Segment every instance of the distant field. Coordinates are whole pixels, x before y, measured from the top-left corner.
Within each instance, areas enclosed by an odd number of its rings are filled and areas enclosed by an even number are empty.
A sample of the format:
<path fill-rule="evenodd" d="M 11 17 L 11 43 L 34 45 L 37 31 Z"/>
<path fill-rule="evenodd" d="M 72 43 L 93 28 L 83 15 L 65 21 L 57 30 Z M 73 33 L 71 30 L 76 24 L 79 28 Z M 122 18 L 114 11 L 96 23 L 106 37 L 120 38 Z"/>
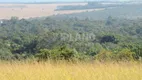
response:
<path fill-rule="evenodd" d="M 74 13 L 83 12 L 90 11 L 94 11 L 93 9 L 87 10 L 77 10 L 61 11 L 53 11 L 55 10 L 57 6 L 66 5 L 85 5 L 88 3 L 66 3 L 68 4 L 64 3 L 60 4 L 62 3 L 58 4 L 0 4 L 0 19 L 8 19 L 12 17 L 12 16 L 16 16 L 20 18 L 24 18 L 37 17 L 47 16 L 61 14 L 67 14 Z"/>
<path fill-rule="evenodd" d="M 26 63 L 11 63 L 13 64 L 7 63 L 0 63 L 0 80 L 142 80 L 142 64 L 134 63 L 76 63 L 78 64 L 70 63 L 55 63 L 57 64 L 51 63 L 36 63 L 32 64 Z"/>

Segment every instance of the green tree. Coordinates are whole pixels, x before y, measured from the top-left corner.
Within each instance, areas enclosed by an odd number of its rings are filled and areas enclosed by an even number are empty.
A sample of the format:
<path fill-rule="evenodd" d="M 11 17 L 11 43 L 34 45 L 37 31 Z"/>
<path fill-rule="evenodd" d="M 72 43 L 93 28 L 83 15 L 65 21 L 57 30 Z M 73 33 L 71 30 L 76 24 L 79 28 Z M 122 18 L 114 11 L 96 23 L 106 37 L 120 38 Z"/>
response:
<path fill-rule="evenodd" d="M 39 51 L 41 52 L 36 55 L 37 56 L 39 60 L 46 60 L 51 59 L 56 60 L 61 59 L 66 60 L 70 60 L 74 58 L 77 53 L 76 50 L 71 49 L 63 46 L 63 47 L 56 49 L 49 50 L 47 49 L 42 49 Z"/>

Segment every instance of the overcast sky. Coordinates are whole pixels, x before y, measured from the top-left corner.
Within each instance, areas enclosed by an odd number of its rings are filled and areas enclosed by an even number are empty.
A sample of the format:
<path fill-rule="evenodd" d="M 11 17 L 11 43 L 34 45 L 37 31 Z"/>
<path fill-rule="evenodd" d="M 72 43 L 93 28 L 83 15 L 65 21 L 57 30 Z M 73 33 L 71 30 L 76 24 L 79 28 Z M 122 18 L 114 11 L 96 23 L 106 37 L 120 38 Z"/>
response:
<path fill-rule="evenodd" d="M 103 1 L 101 0 L 0 0 L 0 2 L 65 2 L 63 1 L 68 2 L 73 2 L 86 1 Z M 128 0 L 110 0 L 113 1 L 130 1 Z M 109 0 L 102 0 L 105 1 L 111 1 Z"/>

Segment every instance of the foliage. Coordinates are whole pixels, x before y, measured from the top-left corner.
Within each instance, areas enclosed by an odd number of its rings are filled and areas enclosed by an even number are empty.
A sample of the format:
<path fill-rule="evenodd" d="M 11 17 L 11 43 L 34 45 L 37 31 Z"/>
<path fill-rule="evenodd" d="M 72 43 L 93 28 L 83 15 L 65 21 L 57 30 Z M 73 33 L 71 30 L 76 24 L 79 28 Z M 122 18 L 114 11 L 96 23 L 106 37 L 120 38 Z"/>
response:
<path fill-rule="evenodd" d="M 60 59 L 69 60 L 74 58 L 77 53 L 77 52 L 72 49 L 68 48 L 63 46 L 64 47 L 62 47 L 58 49 L 49 50 L 47 49 L 41 49 L 39 54 L 37 54 L 38 59 L 41 60 L 46 60 L 51 59 L 56 60 Z"/>
<path fill-rule="evenodd" d="M 5 48 L 1 48 L 0 51 L 0 59 L 5 60 L 11 60 L 13 56 L 13 55 L 10 51 L 10 50 Z"/>
<path fill-rule="evenodd" d="M 89 18 L 81 20 L 77 18 L 72 18 L 66 17 L 68 18 L 50 17 L 45 18 L 27 19 L 18 19 L 17 17 L 13 17 L 9 20 L 3 20 L 3 23 L 0 23 L 0 59 L 10 60 L 14 59 L 18 59 L 16 60 L 31 58 L 32 56 L 36 56 L 39 60 L 44 60 L 53 59 L 58 60 L 62 59 L 69 60 L 73 59 L 84 60 L 93 60 L 94 58 L 100 60 L 111 60 L 115 59 L 120 60 L 137 60 L 141 59 L 142 55 L 142 45 L 141 47 L 142 42 L 141 27 L 142 23 L 142 19 L 129 20 L 127 19 L 115 19 L 110 16 L 107 20 L 90 20 Z M 66 47 L 64 46 L 62 45 L 66 45 Z"/>
<path fill-rule="evenodd" d="M 112 52 L 104 49 L 105 50 L 101 50 L 95 57 L 96 60 L 103 61 L 109 61 L 113 60 L 113 59 L 114 56 Z"/>
<path fill-rule="evenodd" d="M 116 57 L 118 60 L 127 61 L 133 61 L 134 59 L 134 57 L 135 53 L 128 49 L 123 49 L 117 53 Z"/>

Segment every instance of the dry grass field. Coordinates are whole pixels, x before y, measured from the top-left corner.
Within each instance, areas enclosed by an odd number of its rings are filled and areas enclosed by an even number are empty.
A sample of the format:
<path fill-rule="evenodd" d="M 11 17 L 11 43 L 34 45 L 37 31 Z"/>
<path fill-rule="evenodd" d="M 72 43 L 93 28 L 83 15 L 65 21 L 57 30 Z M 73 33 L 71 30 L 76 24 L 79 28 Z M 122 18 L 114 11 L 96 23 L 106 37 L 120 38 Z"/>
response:
<path fill-rule="evenodd" d="M 72 3 L 64 4 L 66 3 L 62 4 L 64 3 L 60 4 L 62 3 L 58 4 L 0 4 L 0 19 L 8 19 L 12 17 L 12 16 L 16 16 L 20 18 L 24 18 L 37 17 L 48 16 L 60 14 L 66 14 L 75 13 L 89 11 L 93 11 L 93 9 L 87 10 L 77 10 L 61 11 L 53 11 L 55 10 L 57 6 L 66 5 L 85 5 L 88 3 Z"/>
<path fill-rule="evenodd" d="M 63 62 L 57 63 L 46 62 L 46 63 L 11 63 L 13 64 L 7 63 L 0 63 L 0 80 L 142 80 L 142 64 L 138 63 L 101 63 L 97 62 L 93 63 L 67 63 Z"/>

